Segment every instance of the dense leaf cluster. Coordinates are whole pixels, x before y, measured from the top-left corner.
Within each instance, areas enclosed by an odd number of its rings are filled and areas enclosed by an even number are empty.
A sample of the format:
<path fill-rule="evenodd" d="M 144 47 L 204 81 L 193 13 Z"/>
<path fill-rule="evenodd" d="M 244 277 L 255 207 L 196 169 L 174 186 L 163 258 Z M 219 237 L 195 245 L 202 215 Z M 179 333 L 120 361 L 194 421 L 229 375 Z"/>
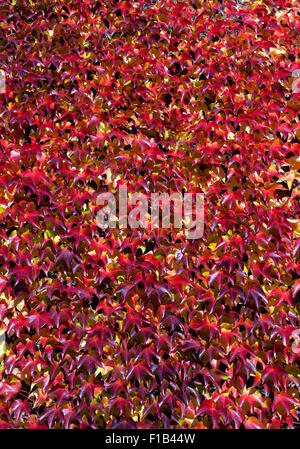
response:
<path fill-rule="evenodd" d="M 297 0 L 159 0 L 115 1 L 103 0 L 0 0 L 0 68 L 6 72 L 6 91 L 0 97 L 0 428 L 87 428 L 150 427 L 187 428 L 290 428 L 299 424 L 299 349 L 296 343 L 299 327 L 299 191 L 297 185 L 300 146 L 299 95 L 293 74 L 299 67 L 299 5 Z M 98 229 L 96 196 L 105 191 L 116 192 L 121 184 L 126 184 L 129 192 L 202 192 L 205 197 L 205 230 L 202 239 L 188 241 L 180 229 Z"/>

